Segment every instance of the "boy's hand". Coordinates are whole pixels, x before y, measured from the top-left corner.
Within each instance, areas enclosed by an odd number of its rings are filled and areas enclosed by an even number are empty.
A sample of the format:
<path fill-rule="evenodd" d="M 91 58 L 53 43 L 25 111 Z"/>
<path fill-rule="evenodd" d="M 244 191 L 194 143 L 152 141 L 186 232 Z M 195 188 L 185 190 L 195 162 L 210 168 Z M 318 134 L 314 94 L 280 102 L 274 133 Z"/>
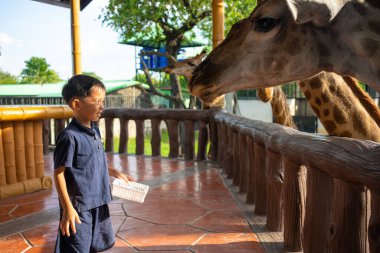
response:
<path fill-rule="evenodd" d="M 124 173 L 120 172 L 116 177 L 126 182 L 127 183 L 130 181 L 134 181 L 134 179 L 130 176 Z"/>
<path fill-rule="evenodd" d="M 114 167 L 110 167 L 108 168 L 109 172 L 109 175 L 116 178 L 120 179 L 126 182 L 127 184 L 130 181 L 134 181 L 134 179 L 130 176 L 113 168 Z"/>
<path fill-rule="evenodd" d="M 78 214 L 74 208 L 69 208 L 68 210 L 64 210 L 63 213 L 62 218 L 60 222 L 60 228 L 62 235 L 69 237 L 70 237 L 70 229 L 75 235 L 76 231 L 75 222 L 79 224 L 81 224 Z"/>

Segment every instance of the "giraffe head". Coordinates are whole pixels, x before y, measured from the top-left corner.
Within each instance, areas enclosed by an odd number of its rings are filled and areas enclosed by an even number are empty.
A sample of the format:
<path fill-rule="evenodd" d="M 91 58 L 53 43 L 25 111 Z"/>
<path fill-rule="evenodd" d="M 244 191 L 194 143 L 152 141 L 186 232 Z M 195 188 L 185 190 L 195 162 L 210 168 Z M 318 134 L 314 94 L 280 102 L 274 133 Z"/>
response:
<path fill-rule="evenodd" d="M 261 4 L 257 6 L 250 16 L 234 24 L 225 40 L 209 54 L 207 58 L 195 69 L 189 83 L 189 91 L 205 101 L 212 101 L 222 94 L 243 89 L 276 86 L 290 81 L 306 79 L 322 71 L 333 71 L 343 75 L 351 75 L 367 83 L 376 89 L 380 90 L 380 62 L 375 54 L 380 54 L 380 22 L 378 18 L 380 10 L 372 7 L 367 2 L 350 0 L 267 0 Z"/>
<path fill-rule="evenodd" d="M 174 62 L 174 63 L 163 68 L 164 71 L 169 74 L 177 74 L 185 77 L 189 79 L 191 78 L 193 70 L 200 64 L 202 60 L 206 55 L 207 54 L 205 50 L 202 51 L 202 52 L 193 57 L 185 59 L 186 60 L 180 61 Z"/>

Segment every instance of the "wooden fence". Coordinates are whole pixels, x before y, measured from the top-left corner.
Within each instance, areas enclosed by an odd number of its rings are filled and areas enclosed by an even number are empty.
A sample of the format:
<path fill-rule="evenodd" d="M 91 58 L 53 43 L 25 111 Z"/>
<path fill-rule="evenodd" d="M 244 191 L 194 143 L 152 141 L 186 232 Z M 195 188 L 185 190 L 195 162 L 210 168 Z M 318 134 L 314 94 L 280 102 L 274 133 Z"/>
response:
<path fill-rule="evenodd" d="M 113 152 L 113 140 L 115 134 L 120 136 L 119 153 L 125 153 L 128 140 L 127 124 L 129 120 L 135 121 L 137 131 L 136 144 L 136 155 L 144 155 L 144 122 L 150 119 L 152 127 L 151 143 L 153 156 L 160 156 L 161 135 L 159 127 L 162 121 L 166 122 L 168 128 L 170 149 L 169 157 L 179 157 L 179 139 L 180 125 L 184 125 L 185 141 L 185 159 L 189 160 L 194 159 L 203 160 L 207 159 L 207 142 L 211 139 L 211 158 L 219 164 L 225 174 L 246 196 L 246 202 L 254 205 L 254 215 L 265 215 L 267 231 L 283 231 L 283 246 L 286 251 L 302 251 L 306 253 L 342 252 L 363 253 L 367 252 L 374 253 L 380 252 L 380 207 L 379 203 L 380 185 L 380 144 L 370 141 L 355 140 L 348 138 L 329 137 L 303 133 L 280 125 L 251 120 L 226 113 L 215 111 L 132 109 L 109 109 L 105 110 L 103 114 L 106 124 L 105 146 L 107 152 Z M 24 135 L 12 134 L 20 131 L 19 123 L 21 118 L 26 121 L 20 125 L 27 126 L 31 117 L 24 114 L 13 117 L 14 112 L 0 111 L 2 142 L 0 146 L 4 147 L 4 151 L 0 149 L 0 166 L 5 169 L 0 170 L 0 177 L 18 179 L 25 172 L 14 165 L 18 159 L 19 139 L 25 140 L 30 138 L 30 131 L 23 129 Z M 36 117 L 46 119 L 55 118 L 58 131 L 64 127 L 68 115 L 64 113 L 60 116 L 51 114 Z M 194 143 L 196 124 L 199 129 L 198 152 L 195 156 Z M 120 133 L 113 133 L 112 123 L 116 118 L 121 122 Z M 36 139 L 35 148 L 41 149 L 40 137 Z M 8 154 L 12 154 L 13 163 L 8 161 Z M 13 139 L 14 146 L 9 145 L 8 138 Z M 15 122 L 9 123 L 11 119 Z"/>

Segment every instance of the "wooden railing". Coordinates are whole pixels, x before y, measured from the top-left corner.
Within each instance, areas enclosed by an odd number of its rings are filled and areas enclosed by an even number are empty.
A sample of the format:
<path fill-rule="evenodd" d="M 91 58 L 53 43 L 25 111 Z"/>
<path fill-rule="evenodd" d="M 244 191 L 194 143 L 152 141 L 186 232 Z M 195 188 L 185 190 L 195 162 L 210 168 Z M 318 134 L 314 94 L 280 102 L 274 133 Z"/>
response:
<path fill-rule="evenodd" d="M 43 151 L 44 147 L 43 136 L 43 120 L 54 118 L 66 118 L 71 117 L 72 113 L 66 106 L 53 106 L 49 107 L 38 106 L 34 107 L 0 107 L 0 199 L 12 196 L 49 188 L 52 186 L 52 178 L 44 176 L 44 166 Z"/>
<path fill-rule="evenodd" d="M 120 141 L 118 152 L 125 153 L 128 140 L 127 122 L 131 120 L 136 123 L 136 155 L 144 155 L 144 122 L 150 119 L 152 131 L 151 143 L 153 156 L 161 156 L 160 149 L 161 138 L 160 125 L 165 122 L 168 128 L 170 149 L 169 156 L 174 158 L 179 156 L 180 131 L 184 131 L 184 159 L 207 160 L 207 142 L 211 139 L 211 158 L 219 164 L 223 171 L 241 191 L 246 194 L 246 202 L 254 205 L 255 215 L 265 215 L 267 231 L 283 231 L 284 248 L 288 251 L 319 252 L 340 252 L 371 253 L 380 252 L 380 207 L 379 203 L 380 185 L 380 144 L 370 141 L 363 141 L 346 138 L 329 137 L 303 133 L 283 126 L 248 119 L 217 111 L 116 109 L 105 109 L 103 115 L 106 127 L 105 145 L 107 152 L 113 152 L 114 137 L 119 135 Z M 67 107 L 41 108 L 35 107 L 31 109 L 20 108 L 0 109 L 0 190 L 8 191 L 9 186 L 32 179 L 44 177 L 41 167 L 42 143 L 42 119 L 48 125 L 47 119 L 55 119 L 56 132 L 63 128 L 67 119 L 72 116 Z M 194 152 L 194 138 L 196 129 L 199 129 L 198 154 Z M 113 133 L 113 123 L 115 119 L 120 120 L 120 133 Z"/>
<path fill-rule="evenodd" d="M 380 185 L 380 144 L 370 141 L 360 141 L 347 138 L 327 137 L 303 133 L 275 124 L 269 124 L 223 113 L 216 113 L 214 118 L 219 138 L 218 143 L 217 161 L 222 167 L 228 178 L 232 178 L 232 182 L 239 187 L 241 192 L 247 192 L 246 202 L 255 204 L 255 214 L 267 216 L 266 228 L 270 231 L 283 231 L 285 251 L 319 252 L 361 252 L 380 252 L 380 207 L 379 203 Z"/>
<path fill-rule="evenodd" d="M 207 155 L 206 150 L 208 139 L 208 127 L 212 115 L 212 111 L 179 110 L 171 109 L 106 109 L 101 116 L 105 118 L 106 131 L 105 146 L 106 152 L 113 152 L 114 146 L 113 142 L 114 138 L 113 127 L 114 119 L 120 119 L 120 132 L 115 135 L 120 137 L 118 153 L 125 153 L 128 140 L 128 121 L 133 120 L 136 126 L 136 155 L 144 155 L 144 125 L 146 120 L 150 120 L 152 136 L 151 138 L 152 156 L 161 156 L 161 134 L 160 127 L 161 123 L 165 121 L 169 137 L 169 147 L 170 145 L 169 158 L 175 158 L 180 156 L 180 140 L 181 131 L 183 131 L 183 135 L 184 158 L 187 160 L 195 159 L 195 150 L 194 146 L 195 140 L 195 131 L 199 129 L 198 142 L 198 151 L 196 157 L 197 160 L 205 160 Z M 183 128 L 180 127 L 183 123 Z"/>

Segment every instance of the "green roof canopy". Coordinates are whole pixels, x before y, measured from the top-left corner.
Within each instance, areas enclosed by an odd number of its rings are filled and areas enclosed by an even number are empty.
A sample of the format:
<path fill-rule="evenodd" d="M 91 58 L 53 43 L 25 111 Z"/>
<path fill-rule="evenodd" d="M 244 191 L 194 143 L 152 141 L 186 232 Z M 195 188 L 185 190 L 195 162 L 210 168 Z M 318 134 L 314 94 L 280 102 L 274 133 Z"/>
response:
<path fill-rule="evenodd" d="M 148 47 L 156 49 L 164 48 L 165 47 L 165 43 L 164 41 L 156 42 L 158 41 L 146 40 L 143 39 L 141 40 L 132 39 L 133 40 L 124 41 L 120 42 L 120 44 L 124 44 L 137 46 L 144 47 Z M 185 38 L 181 43 L 181 48 L 191 47 L 195 47 L 204 46 L 208 44 L 206 43 L 195 40 L 191 40 L 185 37 Z"/>
<path fill-rule="evenodd" d="M 27 97 L 25 96 L 32 97 L 61 97 L 62 88 L 65 82 L 49 84 L 0 84 L 0 97 Z M 149 86 L 133 80 L 127 80 L 123 81 L 102 81 L 106 87 L 106 93 L 108 94 L 117 90 L 136 85 L 142 85 L 145 89 L 149 89 Z"/>

